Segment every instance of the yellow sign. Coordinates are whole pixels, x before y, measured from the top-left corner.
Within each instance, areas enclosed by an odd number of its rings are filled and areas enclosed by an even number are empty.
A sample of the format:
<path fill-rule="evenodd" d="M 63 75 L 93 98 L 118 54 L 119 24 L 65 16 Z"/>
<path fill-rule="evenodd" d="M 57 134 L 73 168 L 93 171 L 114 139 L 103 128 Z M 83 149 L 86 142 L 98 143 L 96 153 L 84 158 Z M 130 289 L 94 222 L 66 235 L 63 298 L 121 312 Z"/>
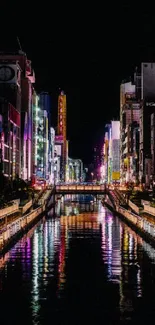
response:
<path fill-rule="evenodd" d="M 112 172 L 112 180 L 119 180 L 120 178 L 120 172 Z"/>

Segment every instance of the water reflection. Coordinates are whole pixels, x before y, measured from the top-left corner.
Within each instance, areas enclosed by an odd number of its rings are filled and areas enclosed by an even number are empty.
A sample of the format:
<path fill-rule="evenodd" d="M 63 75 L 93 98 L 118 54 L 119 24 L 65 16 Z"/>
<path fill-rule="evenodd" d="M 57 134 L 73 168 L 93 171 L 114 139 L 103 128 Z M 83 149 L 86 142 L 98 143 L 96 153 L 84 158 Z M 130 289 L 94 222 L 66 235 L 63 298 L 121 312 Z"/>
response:
<path fill-rule="evenodd" d="M 141 322 L 141 324 L 153 324 L 155 315 L 155 305 L 154 301 L 155 287 L 155 250 L 126 225 L 102 206 L 100 201 L 88 196 L 85 203 L 83 196 L 79 197 L 68 196 L 66 201 L 65 197 L 58 201 L 55 218 L 44 218 L 25 235 L 10 251 L 0 258 L 0 288 L 1 324 L 72 324 L 74 319 L 74 324 L 119 324 Z M 11 311 L 5 314 L 5 306 Z"/>

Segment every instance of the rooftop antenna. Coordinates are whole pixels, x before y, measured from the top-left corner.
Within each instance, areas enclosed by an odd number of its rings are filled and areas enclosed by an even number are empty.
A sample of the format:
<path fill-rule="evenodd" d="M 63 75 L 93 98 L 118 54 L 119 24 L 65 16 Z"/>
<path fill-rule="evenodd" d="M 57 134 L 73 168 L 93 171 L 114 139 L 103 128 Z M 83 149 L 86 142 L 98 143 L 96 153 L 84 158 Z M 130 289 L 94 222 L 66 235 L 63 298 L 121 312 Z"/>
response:
<path fill-rule="evenodd" d="M 18 35 L 17 38 L 16 36 L 17 40 L 20 50 L 22 51 L 22 49 L 19 38 L 18 39 Z"/>

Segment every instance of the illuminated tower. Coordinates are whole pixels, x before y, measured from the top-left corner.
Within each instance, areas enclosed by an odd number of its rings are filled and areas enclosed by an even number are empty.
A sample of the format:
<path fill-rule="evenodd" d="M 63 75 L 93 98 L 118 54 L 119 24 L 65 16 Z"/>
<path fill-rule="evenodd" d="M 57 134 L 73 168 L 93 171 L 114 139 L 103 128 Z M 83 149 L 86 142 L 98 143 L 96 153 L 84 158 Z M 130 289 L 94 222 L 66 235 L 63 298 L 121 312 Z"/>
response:
<path fill-rule="evenodd" d="M 66 136 L 66 96 L 62 90 L 58 98 L 58 136 L 61 137 L 62 143 L 62 156 L 61 173 L 61 178 L 64 182 L 66 179 L 66 171 L 67 153 Z"/>

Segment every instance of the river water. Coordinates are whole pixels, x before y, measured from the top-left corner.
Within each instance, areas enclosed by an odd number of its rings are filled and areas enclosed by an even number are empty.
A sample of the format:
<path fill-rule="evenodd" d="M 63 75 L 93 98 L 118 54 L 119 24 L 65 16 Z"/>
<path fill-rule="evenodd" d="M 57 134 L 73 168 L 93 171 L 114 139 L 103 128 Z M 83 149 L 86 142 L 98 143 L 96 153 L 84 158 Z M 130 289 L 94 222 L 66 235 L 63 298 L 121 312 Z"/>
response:
<path fill-rule="evenodd" d="M 155 250 L 124 223 L 98 202 L 88 202 L 93 199 L 80 197 L 80 203 L 76 202 L 79 198 L 68 196 L 58 201 L 54 216 L 52 211 L 40 221 L 0 259 L 0 324 L 14 325 L 28 325 L 35 324 L 40 325 L 57 324 L 61 325 L 106 324 L 155 324 Z"/>

